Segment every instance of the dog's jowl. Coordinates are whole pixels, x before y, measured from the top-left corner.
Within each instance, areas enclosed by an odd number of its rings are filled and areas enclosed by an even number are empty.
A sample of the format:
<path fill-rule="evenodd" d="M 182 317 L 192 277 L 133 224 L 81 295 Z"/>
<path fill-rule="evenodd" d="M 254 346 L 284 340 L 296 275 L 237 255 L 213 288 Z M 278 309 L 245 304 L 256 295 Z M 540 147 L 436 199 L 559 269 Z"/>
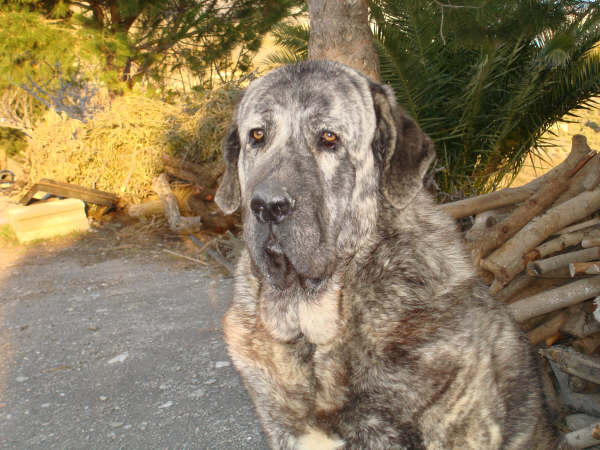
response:
<path fill-rule="evenodd" d="M 239 104 L 224 143 L 226 170 L 216 198 L 224 212 L 243 211 L 245 249 L 237 265 L 233 304 L 223 320 L 230 355 L 251 396 L 270 443 L 274 449 L 548 449 L 556 447 L 556 434 L 547 421 L 538 375 L 529 346 L 503 307 L 491 299 L 478 281 L 451 219 L 442 214 L 423 187 L 423 178 L 434 156 L 431 141 L 395 102 L 393 92 L 344 66 L 329 62 L 311 62 L 283 67 L 252 83 Z"/>

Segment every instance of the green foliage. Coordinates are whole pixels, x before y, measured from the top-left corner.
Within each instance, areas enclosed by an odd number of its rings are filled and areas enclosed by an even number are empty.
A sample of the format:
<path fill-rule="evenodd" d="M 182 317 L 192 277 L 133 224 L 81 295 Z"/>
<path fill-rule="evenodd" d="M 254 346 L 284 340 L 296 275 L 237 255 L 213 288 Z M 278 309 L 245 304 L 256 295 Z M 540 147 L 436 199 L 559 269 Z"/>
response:
<path fill-rule="evenodd" d="M 17 130 L 9 128 L 4 128 L 0 127 L 0 148 L 4 149 L 4 150 L 9 157 L 13 157 L 19 154 L 25 150 L 26 146 L 26 141 L 23 133 Z"/>
<path fill-rule="evenodd" d="M 443 2 L 408 0 L 380 0 L 372 2 L 372 12 L 380 56 L 382 78 L 394 87 L 399 100 L 435 142 L 438 155 L 437 180 L 442 191 L 457 196 L 469 195 L 493 189 L 508 175 L 515 175 L 532 152 L 542 152 L 545 144 L 541 136 L 566 114 L 591 105 L 594 97 L 600 93 L 600 56 L 591 50 L 600 39 L 597 2 L 569 1 L 521 1 L 498 2 L 481 0 L 465 1 L 445 7 Z"/>
<path fill-rule="evenodd" d="M 7 247 L 13 247 L 19 244 L 16 235 L 12 229 L 8 225 L 0 226 L 0 245 Z"/>
<path fill-rule="evenodd" d="M 272 31 L 276 45 L 281 48 L 278 51 L 271 54 L 266 58 L 266 64 L 270 66 L 278 66 L 284 64 L 294 63 L 308 58 L 308 47 L 309 33 L 310 29 L 307 25 L 288 23 L 281 23 L 274 27 Z"/>
<path fill-rule="evenodd" d="M 4 1 L 5 10 L 21 10 L 25 7 L 30 14 L 40 14 L 77 32 L 75 47 L 80 51 L 84 48 L 103 59 L 104 81 L 113 84 L 120 80 L 132 84 L 142 79 L 158 81 L 164 80 L 175 70 L 185 67 L 197 73 L 208 73 L 212 70 L 222 71 L 234 63 L 234 71 L 241 73 L 249 70 L 252 55 L 257 51 L 265 34 L 283 18 L 291 14 L 292 8 L 300 4 L 301 0 L 241 0 L 233 2 L 216 2 L 212 0 L 126 0 L 106 2 L 100 0 L 80 1 L 58 0 L 32 1 L 17 1 Z M 232 61 L 232 53 L 235 49 L 239 50 Z"/>
<path fill-rule="evenodd" d="M 6 11 L 0 10 L 0 55 L 0 89 L 17 86 L 22 83 L 27 83 L 29 79 L 42 80 L 53 80 L 56 64 L 60 64 L 65 67 L 70 68 L 77 62 L 77 56 L 73 44 L 73 36 L 70 30 L 58 25 L 48 23 L 39 13 L 20 10 L 12 11 Z"/>

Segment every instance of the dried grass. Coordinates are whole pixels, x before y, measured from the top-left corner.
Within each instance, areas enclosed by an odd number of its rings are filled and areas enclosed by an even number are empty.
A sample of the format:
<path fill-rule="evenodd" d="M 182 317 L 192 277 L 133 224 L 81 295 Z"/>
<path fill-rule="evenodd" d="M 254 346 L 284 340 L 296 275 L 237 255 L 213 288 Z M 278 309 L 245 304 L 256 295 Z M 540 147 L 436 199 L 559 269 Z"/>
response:
<path fill-rule="evenodd" d="M 185 105 L 175 105 L 137 95 L 128 95 L 114 99 L 108 108 L 96 114 L 92 120 L 86 124 L 49 112 L 42 123 L 37 127 L 29 145 L 28 152 L 30 181 L 35 182 L 42 177 L 92 187 L 121 195 L 128 201 L 136 203 L 150 195 L 152 181 L 162 170 L 161 155 L 165 153 L 182 157 L 194 162 L 201 162 L 216 159 L 219 155 L 220 144 L 230 119 L 237 96 L 237 91 L 221 89 L 200 94 Z"/>

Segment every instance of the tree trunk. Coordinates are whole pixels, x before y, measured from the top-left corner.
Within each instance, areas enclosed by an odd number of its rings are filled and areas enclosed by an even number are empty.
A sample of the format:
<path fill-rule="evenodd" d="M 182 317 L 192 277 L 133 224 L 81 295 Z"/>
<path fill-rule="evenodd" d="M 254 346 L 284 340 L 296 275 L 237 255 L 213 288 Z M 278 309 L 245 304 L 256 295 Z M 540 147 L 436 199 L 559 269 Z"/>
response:
<path fill-rule="evenodd" d="M 368 0 L 307 0 L 310 20 L 309 59 L 324 59 L 336 61 L 345 64 L 358 70 L 375 81 L 379 81 L 379 59 L 373 43 L 373 37 L 368 22 Z"/>

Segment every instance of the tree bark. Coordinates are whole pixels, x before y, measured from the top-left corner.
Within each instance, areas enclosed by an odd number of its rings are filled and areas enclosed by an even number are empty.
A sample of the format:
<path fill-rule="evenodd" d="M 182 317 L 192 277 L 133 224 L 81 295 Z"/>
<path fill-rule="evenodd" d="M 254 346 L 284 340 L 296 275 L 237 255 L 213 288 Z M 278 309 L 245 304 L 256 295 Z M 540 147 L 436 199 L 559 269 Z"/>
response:
<path fill-rule="evenodd" d="M 600 155 L 595 154 L 570 181 L 568 189 L 557 199 L 554 205 L 560 204 L 564 202 L 586 190 L 592 190 L 600 183 Z"/>
<path fill-rule="evenodd" d="M 600 333 L 600 322 L 596 321 L 592 313 L 587 312 L 586 309 L 587 304 L 579 304 L 569 308 L 569 318 L 561 328 L 561 331 L 581 339 L 596 333 Z"/>
<path fill-rule="evenodd" d="M 554 289 L 537 294 L 510 304 L 507 308 L 517 322 L 519 322 L 579 303 L 583 301 L 594 297 L 600 295 L 600 277 L 593 277 L 573 282 Z"/>
<path fill-rule="evenodd" d="M 545 258 L 553 254 L 564 250 L 569 247 L 577 245 L 581 243 L 583 248 L 598 246 L 600 246 L 600 241 L 595 245 L 584 246 L 584 242 L 593 243 L 592 239 L 600 237 L 597 234 L 600 230 L 590 230 L 588 231 L 577 231 L 575 232 L 562 234 L 556 238 L 548 241 L 540 245 L 526 254 L 523 258 L 528 262 L 533 260 Z"/>
<path fill-rule="evenodd" d="M 592 261 L 600 258 L 600 246 L 591 248 L 565 253 L 551 257 L 529 262 L 527 264 L 527 270 L 530 275 L 535 276 L 541 276 L 559 268 L 568 266 L 572 263 L 585 262 Z M 571 276 L 575 276 L 572 273 Z"/>
<path fill-rule="evenodd" d="M 489 256 L 481 261 L 481 267 L 493 273 L 500 284 L 504 285 L 511 281 L 525 266 L 523 256 L 538 245 L 555 232 L 588 216 L 600 208 L 600 187 L 592 191 L 586 191 L 574 198 L 550 209 L 544 214 L 524 227 L 501 247 L 496 250 Z"/>
<path fill-rule="evenodd" d="M 473 253 L 476 264 L 484 257 L 515 234 L 533 218 L 547 209 L 568 187 L 570 178 L 595 155 L 588 146 L 585 137 L 576 134 L 572 139 L 572 150 L 566 159 L 553 174 L 552 178 L 535 194 L 519 207 L 508 217 L 489 230 L 484 237 L 472 245 Z"/>
<path fill-rule="evenodd" d="M 565 441 L 573 448 L 578 449 L 582 449 L 594 446 L 600 443 L 600 421 L 583 429 L 578 430 L 565 434 Z"/>
<path fill-rule="evenodd" d="M 368 0 L 307 0 L 310 19 L 309 59 L 324 59 L 340 62 L 356 69 L 375 81 L 379 81 L 379 59 L 373 43 L 373 37 L 368 22 Z"/>
<path fill-rule="evenodd" d="M 201 217 L 182 217 L 177 202 L 177 200 L 170 187 L 166 174 L 163 173 L 153 181 L 153 190 L 158 194 L 163 205 L 166 216 L 171 230 L 176 233 L 190 233 L 199 230 L 202 225 Z"/>
<path fill-rule="evenodd" d="M 588 355 L 594 354 L 600 347 L 600 333 L 596 333 L 586 337 L 573 341 L 572 345 L 579 351 Z"/>
<path fill-rule="evenodd" d="M 557 364 L 560 369 L 569 374 L 574 375 L 597 384 L 600 384 L 600 359 L 596 356 L 591 356 L 582 354 L 569 347 L 559 346 L 555 346 L 548 349 L 542 349 L 538 351 L 541 355 Z"/>
<path fill-rule="evenodd" d="M 553 336 L 560 331 L 560 327 L 565 323 L 568 317 L 568 313 L 566 311 L 562 311 L 557 314 L 531 331 L 527 333 L 527 337 L 528 337 L 532 345 L 536 345 L 539 343 L 544 341 L 548 338 Z"/>
<path fill-rule="evenodd" d="M 595 275 L 600 274 L 600 261 L 585 262 L 580 262 L 569 263 L 569 270 L 571 277 L 575 277 L 577 275 L 582 275 L 586 274 L 591 275 Z M 599 246 L 595 248 L 600 248 Z"/>

